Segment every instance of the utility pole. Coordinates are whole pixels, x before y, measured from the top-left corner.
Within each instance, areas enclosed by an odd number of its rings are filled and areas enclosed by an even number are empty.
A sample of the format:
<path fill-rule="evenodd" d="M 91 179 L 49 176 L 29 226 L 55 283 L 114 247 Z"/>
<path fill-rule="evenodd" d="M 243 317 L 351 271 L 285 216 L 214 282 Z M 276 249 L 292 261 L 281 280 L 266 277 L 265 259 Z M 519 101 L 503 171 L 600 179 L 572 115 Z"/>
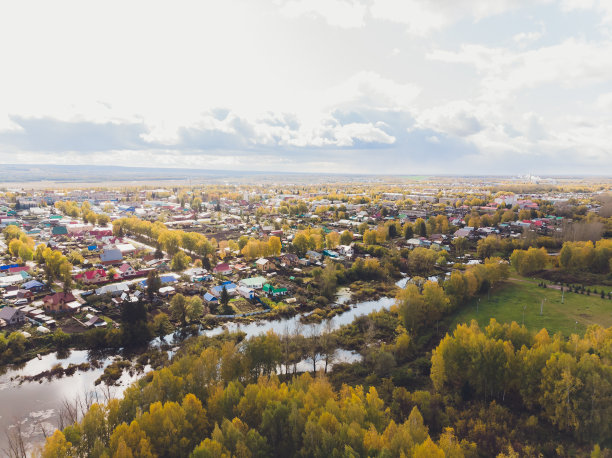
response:
<path fill-rule="evenodd" d="M 544 303 L 546 300 L 546 298 L 543 298 L 541 302 L 540 315 L 541 317 L 543 314 L 543 309 Z"/>

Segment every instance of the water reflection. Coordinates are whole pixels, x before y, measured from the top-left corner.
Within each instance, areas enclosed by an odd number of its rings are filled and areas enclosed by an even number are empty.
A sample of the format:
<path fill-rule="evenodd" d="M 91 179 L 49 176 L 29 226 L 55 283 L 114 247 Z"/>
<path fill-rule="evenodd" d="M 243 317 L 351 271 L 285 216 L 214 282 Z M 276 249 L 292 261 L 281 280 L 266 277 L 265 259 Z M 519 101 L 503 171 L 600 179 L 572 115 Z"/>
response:
<path fill-rule="evenodd" d="M 6 446 L 6 436 L 2 432 L 20 420 L 29 444 L 40 442 L 44 439 L 43 430 L 51 431 L 55 428 L 58 411 L 65 399 L 71 400 L 77 397 L 93 396 L 103 400 L 102 387 L 96 387 L 94 382 L 117 355 L 129 357 L 128 353 L 122 351 L 78 350 L 66 350 L 61 352 L 44 355 L 41 359 L 35 358 L 17 367 L 9 367 L 0 377 L 0 450 Z M 306 335 L 315 327 L 326 325 L 305 325 L 300 322 L 300 314 L 292 317 L 268 321 L 260 321 L 248 323 L 229 322 L 209 330 L 195 330 L 196 334 L 213 336 L 228 330 L 229 332 L 240 331 L 246 333 L 246 338 L 265 333 L 271 330 L 279 334 L 286 332 L 300 332 Z M 349 310 L 332 318 L 328 325 L 333 330 L 350 323 L 358 316 L 389 307 L 393 304 L 394 298 L 384 297 L 378 300 L 357 303 Z M 61 378 L 19 384 L 19 376 L 33 376 L 60 364 L 65 368 L 72 364 L 79 364 L 94 360 L 99 361 L 100 365 L 87 371 L 77 371 Z M 157 338 L 150 343 L 158 347 L 161 343 L 175 347 L 195 332 L 178 332 L 165 337 L 164 342 Z M 126 370 L 112 391 L 116 397 L 120 397 L 124 389 L 141 375 L 135 373 L 131 375 Z M 340 350 L 336 356 L 335 361 L 350 362 L 359 359 L 360 355 L 351 351 Z M 345 303 L 350 297 L 350 290 L 340 290 L 337 303 Z M 312 370 L 312 362 L 305 360 L 298 365 L 298 370 Z"/>

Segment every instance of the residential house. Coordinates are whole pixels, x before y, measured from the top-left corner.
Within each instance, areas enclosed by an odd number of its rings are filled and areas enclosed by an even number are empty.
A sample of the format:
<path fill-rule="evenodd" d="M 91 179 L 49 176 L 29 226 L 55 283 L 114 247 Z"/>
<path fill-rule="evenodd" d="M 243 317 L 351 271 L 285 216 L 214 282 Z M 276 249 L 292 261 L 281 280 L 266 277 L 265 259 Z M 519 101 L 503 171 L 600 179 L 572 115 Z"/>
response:
<path fill-rule="evenodd" d="M 446 239 L 445 235 L 443 234 L 432 234 L 429 238 L 431 242 L 439 243 L 443 243 Z"/>
<path fill-rule="evenodd" d="M 310 250 L 306 252 L 306 258 L 307 258 L 312 262 L 322 261 L 323 256 L 322 254 L 315 251 Z"/>
<path fill-rule="evenodd" d="M 17 289 L 16 299 L 25 299 L 30 300 L 32 299 L 34 295 L 33 295 L 32 291 L 24 289 L 19 289 L 18 291 Z"/>
<path fill-rule="evenodd" d="M 425 241 L 421 238 L 411 238 L 410 240 L 409 238 L 406 242 L 407 245 L 413 248 L 420 247 L 425 247 L 426 245 Z"/>
<path fill-rule="evenodd" d="M 56 313 L 59 312 L 72 312 L 77 310 L 80 308 L 81 304 L 78 302 L 73 294 L 69 292 L 59 292 L 54 294 L 45 296 L 43 299 L 43 306 L 46 312 Z"/>
<path fill-rule="evenodd" d="M 255 262 L 257 269 L 266 272 L 274 269 L 275 267 L 274 263 L 273 263 L 269 260 L 265 258 L 260 258 Z"/>
<path fill-rule="evenodd" d="M 474 229 L 473 227 L 465 227 L 460 229 L 459 229 L 453 234 L 453 238 L 463 237 L 465 238 L 471 235 Z"/>
<path fill-rule="evenodd" d="M 215 286 L 211 288 L 210 292 L 215 296 L 220 298 L 224 287 L 229 295 L 233 296 L 237 294 L 237 285 L 232 282 L 223 282 L 221 285 Z"/>
<path fill-rule="evenodd" d="M 106 282 L 108 278 L 105 269 L 97 269 L 95 270 L 91 270 L 80 273 L 74 277 L 75 280 L 83 283 L 84 284 L 97 284 Z"/>
<path fill-rule="evenodd" d="M 237 289 L 238 294 L 245 298 L 249 300 L 251 300 L 255 298 L 255 289 L 240 285 Z"/>
<path fill-rule="evenodd" d="M 66 226 L 56 226 L 52 228 L 52 235 L 55 236 L 59 236 L 66 235 L 68 234 L 68 230 Z"/>
<path fill-rule="evenodd" d="M 352 245 L 339 245 L 338 248 L 338 252 L 343 256 L 346 258 L 351 259 L 354 255 L 354 249 Z"/>
<path fill-rule="evenodd" d="M 210 302 L 218 302 L 218 298 L 210 293 L 208 292 L 206 292 L 203 297 L 205 301 Z"/>
<path fill-rule="evenodd" d="M 0 320 L 2 320 L 9 326 L 17 325 L 26 322 L 26 314 L 21 310 L 16 308 L 10 307 L 5 307 L 0 310 Z"/>
<path fill-rule="evenodd" d="M 135 253 L 136 249 L 132 244 L 128 243 L 117 243 L 115 246 L 121 253 L 123 256 L 130 255 Z"/>
<path fill-rule="evenodd" d="M 46 286 L 42 283 L 36 280 L 32 280 L 27 282 L 22 285 L 22 288 L 30 291 L 33 293 L 37 293 L 42 292 L 45 288 Z"/>
<path fill-rule="evenodd" d="M 130 264 L 126 263 L 124 263 L 118 268 L 118 272 L 119 276 L 123 278 L 127 278 L 135 276 L 137 272 Z"/>
<path fill-rule="evenodd" d="M 218 263 L 213 269 L 213 273 L 221 275 L 229 275 L 231 274 L 233 269 L 232 268 L 228 263 Z"/>
<path fill-rule="evenodd" d="M 112 296 L 119 296 L 125 292 L 129 291 L 129 287 L 127 283 L 118 283 L 116 284 L 111 284 L 103 286 L 95 290 L 96 295 L 100 295 L 109 294 Z"/>
<path fill-rule="evenodd" d="M 161 287 L 158 292 L 160 296 L 165 297 L 167 297 L 175 294 L 176 292 L 175 288 L 172 286 L 163 286 L 165 287 Z"/>
<path fill-rule="evenodd" d="M 205 268 L 192 268 L 191 269 L 185 270 L 182 274 L 189 277 L 192 282 L 199 282 L 208 281 L 212 279 L 212 277 Z"/>
<path fill-rule="evenodd" d="M 263 277 L 259 276 L 240 280 L 239 285 L 247 288 L 254 289 L 262 289 L 264 284 L 266 284 L 267 280 Z"/>
<path fill-rule="evenodd" d="M 107 265 L 119 264 L 123 261 L 123 256 L 121 252 L 118 248 L 114 247 L 105 247 L 100 255 L 101 263 Z"/>
<path fill-rule="evenodd" d="M 287 288 L 282 287 L 280 288 L 276 288 L 270 284 L 265 284 L 263 287 L 263 292 L 269 297 L 273 297 L 273 298 L 286 295 L 288 292 Z"/>
<path fill-rule="evenodd" d="M 299 258 L 296 254 L 292 253 L 285 253 L 280 256 L 281 263 L 285 264 L 287 266 L 295 266 L 299 265 Z"/>
<path fill-rule="evenodd" d="M 0 276 L 0 288 L 6 288 L 10 286 L 22 283 L 26 280 L 30 278 L 30 276 L 27 272 L 23 271 L 13 275 Z"/>
<path fill-rule="evenodd" d="M 170 270 L 170 266 L 168 264 L 168 260 L 162 259 L 151 259 L 153 260 L 146 261 L 147 268 L 151 268 L 155 269 L 159 272 L 166 272 Z"/>

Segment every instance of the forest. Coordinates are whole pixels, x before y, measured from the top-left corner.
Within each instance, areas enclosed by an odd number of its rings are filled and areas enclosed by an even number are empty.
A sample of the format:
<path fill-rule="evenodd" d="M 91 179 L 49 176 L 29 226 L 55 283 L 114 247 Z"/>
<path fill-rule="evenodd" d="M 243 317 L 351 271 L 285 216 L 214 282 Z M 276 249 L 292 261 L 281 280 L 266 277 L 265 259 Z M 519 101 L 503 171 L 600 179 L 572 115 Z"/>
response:
<path fill-rule="evenodd" d="M 77 456 L 111 457 L 348 456 L 474 457 L 479 456 L 610 456 L 612 415 L 612 330 L 591 325 L 583 336 L 549 335 L 545 329 L 533 334 L 517 323 L 501 324 L 493 320 L 483 330 L 474 322 L 448 329 L 439 341 L 436 323 L 441 322 L 476 294 L 483 292 L 507 276 L 508 265 L 490 258 L 485 263 L 454 272 L 442 287 L 433 281 L 411 284 L 398 292 L 395 304 L 388 310 L 372 313 L 332 332 L 265 334 L 245 340 L 241 333 L 189 338 L 168 366 L 149 373 L 126 390 L 122 399 L 111 399 L 104 404 L 92 404 L 82 416 L 67 417 L 62 429 L 55 432 L 37 452 L 42 457 Z M 333 354 L 338 347 L 360 352 L 361 361 L 334 364 Z M 298 368 L 299 361 L 311 362 L 311 370 Z M 326 360 L 317 372 L 316 360 Z"/>

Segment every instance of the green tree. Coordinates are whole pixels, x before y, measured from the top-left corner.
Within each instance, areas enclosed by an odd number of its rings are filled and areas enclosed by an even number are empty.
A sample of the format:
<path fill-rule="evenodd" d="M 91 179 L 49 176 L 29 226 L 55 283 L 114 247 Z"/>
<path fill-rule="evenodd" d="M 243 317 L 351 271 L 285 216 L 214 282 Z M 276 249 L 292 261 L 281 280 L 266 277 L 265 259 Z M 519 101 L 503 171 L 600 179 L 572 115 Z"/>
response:
<path fill-rule="evenodd" d="M 303 256 L 308 251 L 309 247 L 309 243 L 308 239 L 305 234 L 301 233 L 297 233 L 292 241 L 292 245 L 296 252 L 299 256 Z"/>
<path fill-rule="evenodd" d="M 427 311 L 425 302 L 416 285 L 412 284 L 408 284 L 405 288 L 400 289 L 396 297 L 396 302 L 405 327 L 411 330 L 416 330 L 424 323 Z"/>
<path fill-rule="evenodd" d="M 191 258 L 186 255 L 183 251 L 178 251 L 172 259 L 171 266 L 172 270 L 176 272 L 180 272 L 186 269 L 191 262 Z"/>
<path fill-rule="evenodd" d="M 453 239 L 452 243 L 458 256 L 462 255 L 467 247 L 467 239 L 464 237 L 455 237 L 457 238 Z"/>
<path fill-rule="evenodd" d="M 203 303 L 199 296 L 194 296 L 189 299 L 188 304 L 188 317 L 191 322 L 199 320 L 202 316 L 204 311 Z"/>
<path fill-rule="evenodd" d="M 233 314 L 233 310 L 229 305 L 230 297 L 225 285 L 224 285 L 221 292 L 219 300 L 219 302 L 222 306 L 222 313 L 228 315 L 229 315 Z"/>
<path fill-rule="evenodd" d="M 152 269 L 147 276 L 147 294 L 150 301 L 156 293 L 157 294 L 162 285 L 161 280 L 157 271 Z"/>
<path fill-rule="evenodd" d="M 340 244 L 345 245 L 349 245 L 352 243 L 353 239 L 353 235 L 350 231 L 346 230 L 341 233 L 340 238 Z"/>
<path fill-rule="evenodd" d="M 172 325 L 167 314 L 162 312 L 155 315 L 151 327 L 152 333 L 161 339 L 163 339 L 168 333 L 172 331 Z"/>
<path fill-rule="evenodd" d="M 184 327 L 187 323 L 188 305 L 186 298 L 180 293 L 176 293 L 170 302 L 170 312 L 172 319 L 180 321 Z"/>
<path fill-rule="evenodd" d="M 427 226 L 425 220 L 421 218 L 417 218 L 413 226 L 413 230 L 416 235 L 421 236 L 427 236 Z"/>

